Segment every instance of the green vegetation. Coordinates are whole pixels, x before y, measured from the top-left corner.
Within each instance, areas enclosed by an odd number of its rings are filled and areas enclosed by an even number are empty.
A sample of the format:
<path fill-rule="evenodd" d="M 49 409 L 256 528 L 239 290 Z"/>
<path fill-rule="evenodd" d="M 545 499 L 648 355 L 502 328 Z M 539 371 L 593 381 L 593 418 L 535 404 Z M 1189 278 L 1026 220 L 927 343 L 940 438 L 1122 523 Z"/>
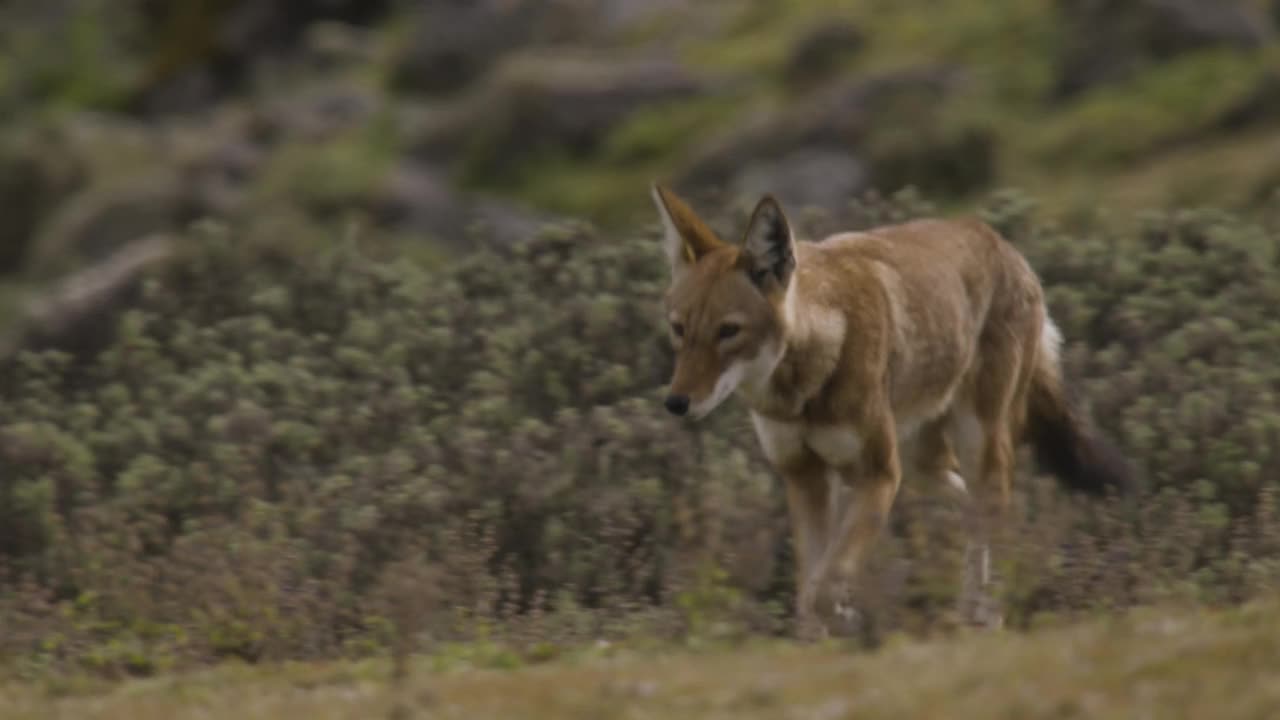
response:
<path fill-rule="evenodd" d="M 1280 68 L 1280 53 L 1272 51 L 1263 63 L 1234 53 L 1208 52 L 1173 61 L 1135 80 L 1116 87 L 1103 89 L 1051 119 L 1036 142 L 1045 161 L 1056 165 L 1077 163 L 1086 167 L 1130 162 L 1151 156 L 1168 147 L 1196 140 L 1198 135 L 1212 134 L 1217 123 L 1256 92 L 1268 73 Z"/>
<path fill-rule="evenodd" d="M 283 254 L 278 240 L 249 242 L 253 228 L 207 229 L 188 238 L 182 258 L 150 281 L 106 351 L 83 359 L 55 352 L 21 355 L 5 369 L 0 410 L 0 458 L 8 469 L 0 498 L 0 544 L 18 590 L 0 596 L 1 650 L 13 669 L 138 675 L 235 656 L 253 661 L 376 654 L 390 650 L 407 621 L 387 608 L 398 592 L 413 592 L 420 631 L 442 640 L 490 640 L 513 649 L 643 637 L 694 640 L 785 631 L 790 589 L 789 547 L 780 493 L 736 407 L 695 429 L 669 419 L 656 400 L 671 361 L 654 312 L 666 275 L 654 229 L 608 239 L 578 225 L 561 225 L 513 247 L 488 250 L 434 271 L 404 260 L 367 260 L 350 241 L 308 259 Z M 1055 316 L 1069 339 L 1068 362 L 1095 414 L 1143 471 L 1148 487 L 1135 506 L 1069 503 L 1051 484 L 1023 472 L 1015 540 L 999 554 L 1009 621 L 1022 628 L 1052 614 L 1176 599 L 1219 603 L 1251 598 L 1280 581 L 1276 476 L 1280 329 L 1267 313 L 1280 299 L 1273 272 L 1280 254 L 1278 228 L 1208 210 L 1147 217 L 1127 231 L 1103 225 L 1065 233 L 1037 221 L 1024 195 L 993 197 L 984 211 L 1041 268 Z M 873 634 L 948 632 L 961 538 L 956 507 L 907 489 L 893 533 L 862 591 Z M 869 198 L 838 219 L 812 215 L 802 222 L 809 234 L 825 223 L 857 228 L 932 211 L 906 195 L 893 203 Z M 737 212 L 717 216 L 726 230 L 746 220 Z M 421 578 L 409 591 L 395 584 L 404 576 Z"/>

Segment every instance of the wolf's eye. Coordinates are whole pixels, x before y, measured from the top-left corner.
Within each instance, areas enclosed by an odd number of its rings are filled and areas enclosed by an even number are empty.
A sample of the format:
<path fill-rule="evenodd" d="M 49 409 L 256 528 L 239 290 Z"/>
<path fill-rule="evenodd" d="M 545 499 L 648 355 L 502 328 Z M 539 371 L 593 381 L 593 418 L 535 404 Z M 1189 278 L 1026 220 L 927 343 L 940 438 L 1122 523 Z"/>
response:
<path fill-rule="evenodd" d="M 719 339 L 724 340 L 734 337 L 741 331 L 741 326 L 736 323 L 725 323 L 720 326 L 718 333 Z"/>
<path fill-rule="evenodd" d="M 680 323 L 672 323 L 671 326 L 672 330 L 676 337 L 683 337 L 684 331 L 684 326 Z"/>

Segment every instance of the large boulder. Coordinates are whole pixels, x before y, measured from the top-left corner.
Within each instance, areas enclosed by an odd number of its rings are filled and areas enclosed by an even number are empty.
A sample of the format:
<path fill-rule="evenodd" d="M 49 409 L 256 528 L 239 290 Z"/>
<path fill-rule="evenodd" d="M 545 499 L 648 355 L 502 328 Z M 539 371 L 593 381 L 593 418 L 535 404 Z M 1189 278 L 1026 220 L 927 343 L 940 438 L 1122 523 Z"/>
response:
<path fill-rule="evenodd" d="M 475 0 L 467 2 L 447 2 L 425 3 L 418 10 L 411 29 L 403 39 L 394 59 L 391 79 L 396 90 L 427 95 L 449 94 L 461 90 L 483 74 L 504 55 L 527 45 L 545 40 L 554 23 L 546 16 L 553 11 L 552 4 L 541 0 Z"/>
<path fill-rule="evenodd" d="M 64 199 L 80 188 L 85 180 L 86 169 L 80 158 L 60 140 L 55 130 L 41 127 L 13 132 L 0 141 L 0 207 L 4 207 L 4 222 L 0 224 L 0 275 L 20 273 L 29 255 L 33 238 L 38 228 Z"/>
<path fill-rule="evenodd" d="M 255 137 L 255 115 L 247 111 L 210 113 L 197 119 L 144 122 L 123 117 L 81 114 L 59 121 L 40 134 L 23 134 L 30 143 L 18 147 L 15 155 L 0 151 L 0 170 L 10 157 L 21 172 L 0 173 L 0 191 L 5 193 L 12 219 L 0 232 L 13 235 L 14 246 L 23 245 L 22 268 L 36 278 L 45 278 L 78 268 L 81 262 L 98 262 L 133 240 L 152 233 L 178 230 L 190 220 L 207 214 L 226 215 L 241 211 L 246 188 L 256 179 L 268 148 Z"/>
<path fill-rule="evenodd" d="M 1119 81 L 1128 77 L 1145 62 L 1166 60 L 1182 54 L 1207 47 L 1256 48 L 1267 42 L 1273 32 L 1267 19 L 1239 0 L 1057 0 L 1057 11 L 1066 35 L 1054 89 L 1055 97 L 1066 98 L 1098 85 Z"/>
<path fill-rule="evenodd" d="M 81 267 L 85 263 L 101 262 L 138 238 L 177 229 L 198 215 L 188 187 L 170 172 L 160 172 L 105 186 L 91 186 L 80 192 L 59 208 L 36 236 L 30 259 L 30 271 L 37 277 L 48 277 Z"/>
<path fill-rule="evenodd" d="M 784 109 L 745 121 L 689 160 L 678 174 L 678 185 L 752 193 L 767 189 L 793 204 L 836 210 L 868 188 L 892 191 L 908 184 L 956 196 L 985 186 L 993 177 L 995 142 L 989 132 L 979 127 L 950 127 L 940 121 L 938 112 L 963 76 L 951 68 L 923 67 L 850 80 L 789 101 Z"/>
<path fill-rule="evenodd" d="M 412 161 L 396 164 L 372 190 L 366 206 L 374 222 L 381 226 L 406 231 L 447 248 L 460 251 L 472 248 L 473 232 L 498 244 L 509 244 L 531 237 L 543 223 L 551 218 L 503 201 L 471 195 L 456 190 L 442 172 Z"/>
<path fill-rule="evenodd" d="M 997 174 L 996 158 L 998 149 L 994 133 L 987 128 L 976 126 L 949 127 L 943 125 L 921 128 L 917 133 L 889 133 L 875 139 L 868 152 L 869 173 L 876 188 L 889 194 L 909 186 L 938 197 L 962 197 L 970 192 L 990 186 Z"/>
<path fill-rule="evenodd" d="M 947 96 L 953 81 L 952 74 L 944 69 L 927 67 L 857 78 L 827 87 L 808 96 L 792 100 L 782 109 L 746 119 L 714 141 L 704 150 L 693 155 L 682 172 L 687 181 L 698 184 L 721 184 L 729 180 L 743 163 L 777 158 L 803 147 L 836 147 L 855 152 L 863 145 L 876 124 L 882 108 L 892 104 L 897 96 L 924 96 L 939 104 Z"/>
<path fill-rule="evenodd" d="M 0 337 L 0 362 L 23 350 L 56 349 L 77 354 L 88 354 L 106 345 L 114 331 L 114 317 L 138 297 L 142 281 L 148 273 L 163 265 L 174 256 L 176 245 L 171 237 L 161 234 L 136 239 L 120 247 L 100 261 L 67 276 L 47 291 L 31 300 L 18 324 Z"/>
<path fill-rule="evenodd" d="M 787 207 L 797 208 L 810 206 L 830 210 L 836 210 L 846 205 L 850 199 L 862 193 L 868 186 L 869 174 L 865 162 L 845 148 L 834 146 L 812 146 L 800 148 L 772 159 L 758 161 L 745 166 L 732 180 L 731 194 L 738 197 L 756 197 L 769 192 Z"/>
<path fill-rule="evenodd" d="M 635 111 L 662 103 L 702 95 L 710 86 L 674 61 L 646 59 L 616 60 L 590 55 L 527 53 L 510 58 L 476 89 L 447 109 L 428 112 L 413 133 L 411 153 L 423 160 L 453 162 L 462 156 L 468 171 L 482 176 L 503 172 L 526 157 L 551 149 L 558 153 L 579 157 L 591 153 L 608 133 Z"/>
<path fill-rule="evenodd" d="M 610 31 L 624 29 L 644 22 L 654 17 L 665 13 L 678 12 L 680 20 L 685 21 L 690 17 L 692 8 L 683 0 L 588 0 L 579 4 L 587 6 L 594 10 L 593 19 L 598 25 Z"/>
<path fill-rule="evenodd" d="M 601 48 L 609 46 L 616 32 L 679 5 L 678 0 L 439 0 L 419 4 L 408 31 L 403 34 L 394 53 L 391 76 L 393 86 L 398 90 L 424 96 L 445 96 L 461 91 L 496 66 L 510 54 L 523 49 L 567 45 Z"/>
<path fill-rule="evenodd" d="M 1230 132 L 1277 122 L 1280 118 L 1280 70 L 1274 70 L 1261 77 L 1253 89 L 1223 111 L 1209 130 Z"/>
<path fill-rule="evenodd" d="M 845 19 L 826 17 L 802 30 L 792 46 L 783 64 L 782 77 L 789 87 L 802 88 L 811 88 L 835 75 L 843 66 L 862 51 L 866 45 L 866 36 L 862 29 Z"/>
<path fill-rule="evenodd" d="M 323 140 L 342 132 L 366 125 L 376 114 L 388 107 L 385 96 L 369 88 L 350 83 L 330 82 L 302 88 L 267 100 L 253 109 L 248 130 L 254 141 L 268 143 L 283 139 L 310 141 Z"/>
<path fill-rule="evenodd" d="M 139 33 L 149 48 L 137 87 L 129 101 L 133 109 L 143 112 L 195 111 L 245 87 L 255 68 L 265 61 L 276 60 L 296 52 L 307 31 L 317 23 L 328 20 L 362 26 L 384 17 L 392 5 L 391 0 L 285 0 L 281 2 L 260 2 L 256 0 L 227 0 L 219 3 L 200 0 L 144 3 Z"/>

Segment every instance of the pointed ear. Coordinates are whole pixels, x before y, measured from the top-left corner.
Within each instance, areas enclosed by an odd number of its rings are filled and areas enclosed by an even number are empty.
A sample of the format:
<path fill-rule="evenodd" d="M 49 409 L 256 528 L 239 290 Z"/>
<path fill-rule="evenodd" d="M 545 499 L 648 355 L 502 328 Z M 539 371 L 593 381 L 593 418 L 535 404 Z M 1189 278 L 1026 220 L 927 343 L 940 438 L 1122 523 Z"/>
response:
<path fill-rule="evenodd" d="M 671 191 L 654 182 L 651 186 L 651 194 L 663 223 L 665 248 L 674 274 L 691 266 L 702 256 L 723 244 L 715 234 L 693 211 L 686 203 Z"/>
<path fill-rule="evenodd" d="M 772 279 L 781 289 L 787 287 L 796 265 L 793 236 L 788 222 L 777 200 L 772 195 L 765 195 L 758 203 L 753 213 L 744 237 L 742 257 L 746 265 L 746 270 L 754 283 L 763 290 Z"/>

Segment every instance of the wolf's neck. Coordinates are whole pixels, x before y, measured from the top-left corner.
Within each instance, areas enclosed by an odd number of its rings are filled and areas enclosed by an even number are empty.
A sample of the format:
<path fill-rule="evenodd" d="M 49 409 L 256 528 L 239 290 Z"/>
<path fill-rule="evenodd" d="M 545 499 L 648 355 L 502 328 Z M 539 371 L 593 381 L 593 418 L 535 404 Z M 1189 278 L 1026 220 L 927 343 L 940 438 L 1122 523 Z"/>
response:
<path fill-rule="evenodd" d="M 845 316 L 837 309 L 822 305 L 805 297 L 803 287 L 792 287 L 784 302 L 783 312 L 786 328 L 781 344 L 772 354 L 771 370 L 745 388 L 744 398 L 754 411 L 780 419 L 797 417 L 803 414 L 805 405 L 816 396 L 827 383 L 838 363 L 846 332 Z"/>

